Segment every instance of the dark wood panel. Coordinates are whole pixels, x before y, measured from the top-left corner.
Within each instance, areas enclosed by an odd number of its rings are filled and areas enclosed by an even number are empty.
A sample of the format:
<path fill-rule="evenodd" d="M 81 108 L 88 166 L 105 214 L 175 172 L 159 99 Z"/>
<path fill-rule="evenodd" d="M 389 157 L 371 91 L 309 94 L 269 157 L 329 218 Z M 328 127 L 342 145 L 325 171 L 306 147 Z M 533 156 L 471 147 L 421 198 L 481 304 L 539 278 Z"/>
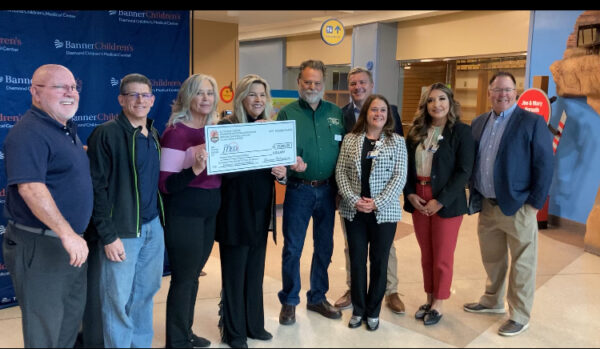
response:
<path fill-rule="evenodd" d="M 404 124 L 411 124 L 420 101 L 421 93 L 421 88 L 424 86 L 428 86 L 436 82 L 445 82 L 446 76 L 446 70 L 447 66 L 446 62 L 439 62 L 441 63 L 413 64 L 411 69 L 405 69 L 404 72 L 403 98 L 402 107 L 402 120 Z"/>

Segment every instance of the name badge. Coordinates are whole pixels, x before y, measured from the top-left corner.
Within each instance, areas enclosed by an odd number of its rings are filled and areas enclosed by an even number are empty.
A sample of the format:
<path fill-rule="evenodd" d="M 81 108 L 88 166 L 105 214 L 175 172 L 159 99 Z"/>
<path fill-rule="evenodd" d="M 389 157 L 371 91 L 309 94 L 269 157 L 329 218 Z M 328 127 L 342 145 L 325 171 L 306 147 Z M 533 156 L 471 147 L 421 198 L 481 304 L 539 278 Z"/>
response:
<path fill-rule="evenodd" d="M 369 151 L 367 154 L 366 159 L 376 159 L 379 153 L 379 150 L 374 150 L 376 151 Z"/>
<path fill-rule="evenodd" d="M 337 141 L 342 141 L 342 136 L 339 134 L 335 134 L 334 136 L 334 140 Z"/>

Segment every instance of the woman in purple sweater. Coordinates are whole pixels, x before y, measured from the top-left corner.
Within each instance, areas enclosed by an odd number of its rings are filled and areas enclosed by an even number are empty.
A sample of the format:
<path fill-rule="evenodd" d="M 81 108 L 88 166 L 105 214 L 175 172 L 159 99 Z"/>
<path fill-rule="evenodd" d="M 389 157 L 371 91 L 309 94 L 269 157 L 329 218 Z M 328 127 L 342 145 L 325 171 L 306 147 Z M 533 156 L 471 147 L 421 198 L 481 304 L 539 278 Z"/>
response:
<path fill-rule="evenodd" d="M 206 175 L 206 150 L 204 132 L 204 126 L 217 123 L 217 84 L 213 77 L 201 74 L 194 74 L 184 81 L 172 106 L 172 112 L 161 140 L 162 153 L 160 168 L 159 188 L 166 196 L 166 213 L 165 242 L 171 269 L 171 281 L 167 299 L 166 330 L 166 347 L 207 347 L 211 344 L 207 339 L 194 335 L 191 330 L 194 317 L 194 309 L 198 288 L 198 278 L 211 252 L 214 243 L 217 213 L 221 202 L 221 177 L 217 175 Z"/>

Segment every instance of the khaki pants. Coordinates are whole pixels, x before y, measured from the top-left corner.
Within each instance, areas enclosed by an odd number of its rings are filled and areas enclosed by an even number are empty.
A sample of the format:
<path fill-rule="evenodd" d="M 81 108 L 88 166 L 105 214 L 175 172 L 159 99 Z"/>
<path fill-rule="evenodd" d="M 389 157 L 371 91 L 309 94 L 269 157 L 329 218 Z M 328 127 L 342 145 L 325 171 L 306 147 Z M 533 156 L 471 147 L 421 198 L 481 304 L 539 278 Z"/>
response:
<path fill-rule="evenodd" d="M 387 278 L 385 296 L 398 292 L 397 263 L 396 251 L 393 241 L 390 250 L 389 258 L 387 268 Z M 345 243 L 345 247 L 344 251 L 346 264 L 346 274 L 347 272 L 346 282 L 349 290 L 351 287 L 350 265 L 349 252 L 347 240 L 346 230 L 343 217 L 340 215 L 338 210 L 339 219 L 340 217 L 341 227 L 344 235 Z"/>
<path fill-rule="evenodd" d="M 508 283 L 507 300 L 509 308 L 510 319 L 521 324 L 528 324 L 534 298 L 537 261 L 537 253 L 538 231 L 536 215 L 538 210 L 528 204 L 523 205 L 513 216 L 507 216 L 502 213 L 499 206 L 492 204 L 490 200 L 484 199 L 482 203 L 482 208 L 478 218 L 478 235 L 483 264 L 487 274 L 486 288 L 485 293 L 480 299 L 480 303 L 486 307 L 499 308 L 504 307 L 504 298 L 506 287 L 506 274 L 509 269 L 508 259 L 510 250 L 510 270 Z"/>

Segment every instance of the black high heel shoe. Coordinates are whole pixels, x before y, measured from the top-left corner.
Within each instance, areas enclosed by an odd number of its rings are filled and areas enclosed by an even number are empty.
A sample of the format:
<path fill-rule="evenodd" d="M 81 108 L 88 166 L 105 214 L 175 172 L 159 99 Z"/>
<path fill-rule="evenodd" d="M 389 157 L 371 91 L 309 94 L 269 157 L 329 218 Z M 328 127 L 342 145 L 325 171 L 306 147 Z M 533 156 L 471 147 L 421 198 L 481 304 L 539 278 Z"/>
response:
<path fill-rule="evenodd" d="M 436 309 L 433 309 L 426 313 L 426 314 L 424 318 L 424 325 L 432 325 L 437 324 L 440 320 L 444 314 L 440 314 Z"/>
<path fill-rule="evenodd" d="M 379 325 L 379 318 L 371 318 L 367 317 L 366 326 L 368 331 L 374 331 L 378 329 Z"/>
<path fill-rule="evenodd" d="M 354 315 L 353 314 L 348 324 L 348 327 L 351 328 L 356 328 L 360 326 L 362 322 L 363 321 L 362 316 Z"/>
<path fill-rule="evenodd" d="M 419 320 L 423 320 L 425 316 L 429 311 L 431 307 L 431 304 L 424 304 L 420 306 L 418 310 L 415 314 L 415 318 Z"/>
<path fill-rule="evenodd" d="M 259 334 L 248 335 L 248 338 L 266 341 L 271 340 L 273 337 L 273 335 L 267 331 L 263 329 L 262 332 L 258 333 Z"/>

